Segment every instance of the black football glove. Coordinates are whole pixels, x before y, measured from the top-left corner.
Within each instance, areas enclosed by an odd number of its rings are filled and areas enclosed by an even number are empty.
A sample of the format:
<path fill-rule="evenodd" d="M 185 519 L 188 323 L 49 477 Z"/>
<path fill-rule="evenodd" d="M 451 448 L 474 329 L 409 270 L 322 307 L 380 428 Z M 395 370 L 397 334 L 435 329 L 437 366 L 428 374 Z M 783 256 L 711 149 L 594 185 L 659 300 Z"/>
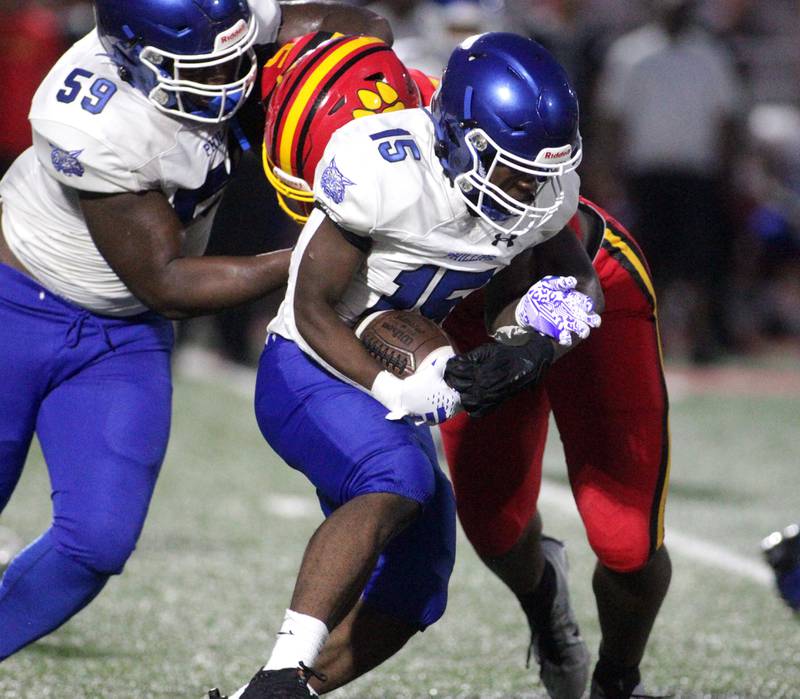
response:
<path fill-rule="evenodd" d="M 448 360 L 444 376 L 445 382 L 460 393 L 463 407 L 473 418 L 484 415 L 521 390 L 540 381 L 554 357 L 554 347 L 550 339 L 534 333 L 527 344 L 519 346 L 510 346 L 497 343 L 487 343 L 461 355 L 457 355 Z"/>

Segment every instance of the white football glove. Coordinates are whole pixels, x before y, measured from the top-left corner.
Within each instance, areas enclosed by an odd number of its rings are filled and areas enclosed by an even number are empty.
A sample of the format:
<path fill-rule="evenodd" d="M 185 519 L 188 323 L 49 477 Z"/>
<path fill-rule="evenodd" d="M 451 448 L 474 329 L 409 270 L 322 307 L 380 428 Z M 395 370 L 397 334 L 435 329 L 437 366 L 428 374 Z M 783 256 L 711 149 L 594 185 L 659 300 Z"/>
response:
<path fill-rule="evenodd" d="M 542 334 L 557 340 L 560 345 L 567 346 L 572 345 L 572 332 L 582 339 L 587 338 L 592 328 L 600 327 L 601 318 L 594 310 L 593 299 L 574 288 L 578 282 L 575 277 L 547 276 L 536 282 L 519 301 L 515 310 L 515 317 L 519 326 L 533 329 Z"/>
<path fill-rule="evenodd" d="M 372 395 L 391 411 L 385 417 L 390 420 L 399 420 L 408 415 L 414 417 L 416 423 L 434 425 L 443 422 L 462 410 L 459 393 L 445 382 L 443 377 L 447 361 L 454 353 L 451 347 L 442 347 L 435 350 L 428 355 L 414 374 L 403 380 L 387 371 L 380 372 L 373 383 L 371 390 Z"/>

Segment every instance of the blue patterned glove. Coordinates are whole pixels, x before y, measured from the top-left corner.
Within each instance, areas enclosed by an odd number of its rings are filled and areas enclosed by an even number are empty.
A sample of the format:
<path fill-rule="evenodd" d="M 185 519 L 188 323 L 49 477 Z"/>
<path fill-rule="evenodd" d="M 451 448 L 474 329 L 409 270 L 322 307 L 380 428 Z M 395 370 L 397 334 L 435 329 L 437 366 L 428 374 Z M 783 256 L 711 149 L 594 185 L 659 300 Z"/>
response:
<path fill-rule="evenodd" d="M 572 344 L 572 332 L 582 339 L 587 338 L 592 328 L 600 327 L 601 320 L 599 315 L 594 312 L 594 303 L 590 297 L 575 289 L 577 281 L 574 277 L 546 276 L 534 284 L 518 302 L 515 312 L 515 317 L 519 326 L 533 329 L 542 334 L 553 338 L 561 345 L 568 346 Z"/>

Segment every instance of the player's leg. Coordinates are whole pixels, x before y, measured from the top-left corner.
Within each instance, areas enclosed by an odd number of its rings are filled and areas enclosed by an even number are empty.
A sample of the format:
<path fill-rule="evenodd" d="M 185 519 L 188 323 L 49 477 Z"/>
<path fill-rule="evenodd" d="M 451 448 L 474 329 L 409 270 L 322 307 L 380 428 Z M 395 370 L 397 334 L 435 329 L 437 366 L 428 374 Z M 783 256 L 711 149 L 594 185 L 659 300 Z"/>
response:
<path fill-rule="evenodd" d="M 363 591 L 365 604 L 404 623 L 386 626 L 380 633 L 395 636 L 383 645 L 389 652 L 401 647 L 412 633 L 435 620 L 443 611 L 444 599 L 432 602 L 431 591 L 445 589 L 453 562 L 454 512 L 451 489 L 438 471 L 428 429 L 415 427 L 408 421 L 386 421 L 386 409 L 366 393 L 334 378 L 302 353 L 295 344 L 271 336 L 262 356 L 256 391 L 256 414 L 263 433 L 277 453 L 291 466 L 303 472 L 314 485 L 327 516 L 310 541 L 304 555 L 292 600 L 268 664 L 235 697 L 261 696 L 282 671 L 315 664 L 329 633 L 350 614 Z M 357 634 L 344 641 L 356 662 L 333 664 L 325 688 L 339 686 L 384 658 L 371 654 L 372 637 Z M 406 534 L 413 538 L 416 547 L 403 544 Z M 393 563 L 405 552 L 405 566 Z M 425 565 L 416 565 L 412 552 Z M 386 581 L 403 575 L 394 585 Z"/>
<path fill-rule="evenodd" d="M 136 545 L 166 448 L 170 418 L 171 387 L 168 350 L 171 343 L 171 329 L 163 320 L 151 326 L 85 318 L 80 326 L 73 326 L 75 344 L 66 343 L 58 358 L 63 374 L 42 403 L 36 428 L 51 478 L 54 521 L 50 528 L 16 558 L 4 576 L 0 593 L 0 657 L 5 657 L 61 625 L 96 596 L 111 575 L 119 573 Z M 105 347 L 109 339 L 114 349 Z"/>
<path fill-rule="evenodd" d="M 0 513 L 5 508 L 19 479 L 33 435 L 40 402 L 49 388 L 51 365 L 51 349 L 54 338 L 52 324 L 53 316 L 48 307 L 48 299 L 41 300 L 42 288 L 32 280 L 6 265 L 0 264 Z"/>
<path fill-rule="evenodd" d="M 465 532 L 482 560 L 513 592 L 526 615 L 531 631 L 531 649 L 540 665 L 540 676 L 550 696 L 564 699 L 581 697 L 588 681 L 589 656 L 569 601 L 566 562 L 563 543 L 542 535 L 542 523 L 536 506 L 541 482 L 541 460 L 547 433 L 548 403 L 541 390 L 531 390 L 516 396 L 485 417 L 478 419 L 458 416 L 443 425 L 441 431 L 455 491 L 459 517 Z"/>
<path fill-rule="evenodd" d="M 336 681 L 341 685 L 363 674 L 376 667 L 399 651 L 413 635 L 420 631 L 417 626 L 375 609 L 362 599 L 358 600 L 349 613 L 331 633 L 320 653 L 315 665 L 327 679 L 323 682 L 312 679 L 310 683 L 318 693 L 325 693 L 336 689 L 331 682 Z M 369 639 L 369 642 L 359 643 L 356 639 Z"/>
<path fill-rule="evenodd" d="M 50 337 L 47 324 L 35 315 L 39 288 L 20 274 L 4 265 L 0 265 L 0 387 L 0 493 L 0 513 L 5 509 L 20 478 L 32 438 L 40 400 L 46 391 L 48 380 L 48 357 Z M 10 529 L 0 525 L 0 573 L 2 573 L 21 548 L 19 537 Z"/>
<path fill-rule="evenodd" d="M 498 409 L 479 419 L 471 419 L 463 412 L 441 425 L 440 432 L 456 496 L 458 515 L 465 533 L 477 552 L 517 595 L 522 594 L 538 581 L 543 564 L 538 544 L 541 527 L 533 522 L 541 483 L 541 463 L 548 427 L 549 406 L 543 389 L 527 390 L 503 403 Z M 483 293 L 478 290 L 459 303 L 445 321 L 444 327 L 458 351 L 464 352 L 491 340 L 485 331 Z M 520 566 L 513 562 L 506 566 L 501 563 L 505 557 L 514 558 L 514 553 L 527 560 L 532 557 L 533 566 L 520 575 Z"/>
<path fill-rule="evenodd" d="M 513 592 L 525 612 L 531 630 L 532 648 L 540 664 L 540 676 L 550 695 L 556 697 L 581 697 L 587 682 L 589 657 L 570 606 L 563 544 L 542 535 L 542 524 L 537 508 L 541 477 L 541 464 L 547 433 L 549 405 L 542 389 L 524 392 L 506 402 L 495 411 L 479 420 L 460 415 L 441 425 L 441 434 L 455 490 L 459 520 L 480 558 Z M 488 341 L 483 320 L 482 292 L 476 292 L 458 305 L 447 319 L 445 328 L 460 350 L 464 351 Z"/>
<path fill-rule="evenodd" d="M 325 683 L 311 682 L 321 692 L 328 692 L 368 671 L 396 653 L 410 637 L 434 623 L 443 614 L 447 599 L 447 588 L 455 553 L 455 508 L 450 484 L 442 472 L 437 469 L 435 493 L 418 518 L 386 546 L 360 600 L 349 615 L 334 629 L 319 658 L 318 668 L 331 679 Z M 429 452 L 435 461 L 435 451 L 431 442 Z"/>
<path fill-rule="evenodd" d="M 638 669 L 653 623 L 670 582 L 670 562 L 663 544 L 663 519 L 669 463 L 666 390 L 661 365 L 656 323 L 653 310 L 654 298 L 647 270 L 633 242 L 626 236 L 613 234 L 605 240 L 596 265 L 607 297 L 603 323 L 584 343 L 553 366 L 546 379 L 547 390 L 565 450 L 572 488 L 592 547 L 599 558 L 593 580 L 602 634 L 600 656 L 593 679 L 593 696 L 629 696 L 638 679 Z"/>

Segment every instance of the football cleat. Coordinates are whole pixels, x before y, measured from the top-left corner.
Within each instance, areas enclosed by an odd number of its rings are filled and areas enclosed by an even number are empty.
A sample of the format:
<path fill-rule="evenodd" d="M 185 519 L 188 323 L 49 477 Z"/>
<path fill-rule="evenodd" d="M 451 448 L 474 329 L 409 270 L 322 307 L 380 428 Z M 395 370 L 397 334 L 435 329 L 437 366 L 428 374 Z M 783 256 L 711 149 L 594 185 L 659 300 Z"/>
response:
<path fill-rule="evenodd" d="M 312 693 L 308 686 L 308 682 L 312 676 L 323 682 L 327 679 L 325 675 L 316 671 L 301 662 L 298 668 L 287 668 L 279 670 L 260 670 L 254 675 L 241 695 L 239 699 L 302 699 L 318 696 Z M 221 696 L 218 689 L 210 691 L 208 699 L 228 699 Z"/>
<path fill-rule="evenodd" d="M 670 699 L 672 695 L 655 695 L 647 694 L 642 683 L 637 684 L 630 693 L 622 691 L 616 691 L 610 693 L 606 691 L 593 679 L 592 681 L 589 699 Z"/>
<path fill-rule="evenodd" d="M 549 628 L 533 632 L 528 656 L 532 652 L 540 666 L 540 677 L 551 699 L 578 699 L 582 697 L 588 681 L 590 656 L 581 634 L 570 602 L 567 583 L 568 566 L 564 544 L 556 539 L 542 536 L 542 547 L 545 558 L 552 565 L 555 572 L 556 590 L 550 617 Z"/>
<path fill-rule="evenodd" d="M 777 587 L 780 595 L 789 607 L 797 613 L 800 613 L 800 525 L 793 524 L 788 526 L 781 532 L 774 532 L 762 540 L 761 548 L 767 562 L 774 571 Z"/>

